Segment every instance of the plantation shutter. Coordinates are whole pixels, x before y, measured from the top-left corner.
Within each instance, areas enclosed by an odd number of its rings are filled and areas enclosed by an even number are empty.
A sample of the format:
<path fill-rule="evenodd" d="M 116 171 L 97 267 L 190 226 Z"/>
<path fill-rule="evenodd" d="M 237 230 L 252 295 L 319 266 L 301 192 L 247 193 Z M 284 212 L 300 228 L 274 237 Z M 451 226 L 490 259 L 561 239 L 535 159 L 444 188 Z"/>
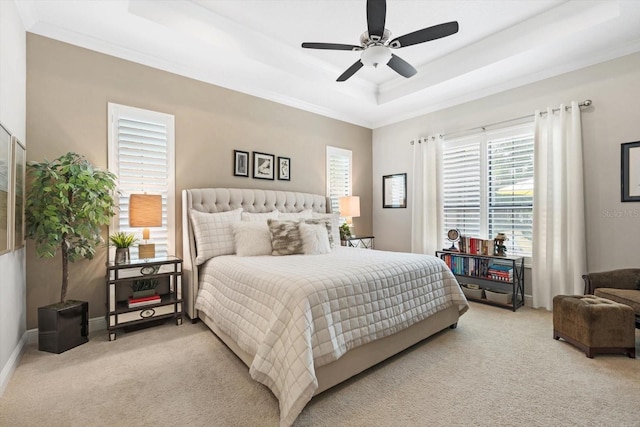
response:
<path fill-rule="evenodd" d="M 448 142 L 444 144 L 442 168 L 443 186 L 444 230 L 445 236 L 448 229 L 456 228 L 460 230 L 461 235 L 478 237 L 482 234 L 481 217 L 481 210 L 482 206 L 481 199 L 481 172 L 480 141 L 476 138 Z"/>
<path fill-rule="evenodd" d="M 156 258 L 175 254 L 173 230 L 173 207 L 174 176 L 173 167 L 173 141 L 174 135 L 173 116 L 161 113 L 110 104 L 112 108 L 112 132 L 110 148 L 110 169 L 118 176 L 119 208 L 117 220 L 114 226 L 117 230 L 131 232 L 137 235 L 140 243 L 144 243 L 141 238 L 142 229 L 129 227 L 129 195 L 134 194 L 158 194 L 162 196 L 162 227 L 150 228 L 150 242 L 156 244 Z M 137 257 L 137 248 L 131 248 L 132 257 Z"/>
<path fill-rule="evenodd" d="M 508 254 L 519 255 L 530 255 L 532 250 L 533 188 L 533 169 L 534 141 L 531 126 L 490 135 L 487 145 L 488 173 L 488 217 L 489 235 L 493 236 L 501 232 L 506 234 L 509 239 L 506 243 Z"/>
<path fill-rule="evenodd" d="M 352 190 L 351 175 L 352 151 L 333 147 L 327 147 L 327 194 L 331 201 L 332 212 L 339 212 L 339 198 L 345 196 L 351 195 Z"/>

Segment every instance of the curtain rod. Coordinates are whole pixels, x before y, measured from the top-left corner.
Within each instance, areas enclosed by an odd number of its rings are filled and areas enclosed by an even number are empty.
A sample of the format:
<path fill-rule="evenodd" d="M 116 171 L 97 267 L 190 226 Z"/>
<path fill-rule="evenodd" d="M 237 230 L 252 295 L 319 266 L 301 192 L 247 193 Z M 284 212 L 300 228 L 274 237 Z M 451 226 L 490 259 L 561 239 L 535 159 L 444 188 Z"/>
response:
<path fill-rule="evenodd" d="M 485 125 L 458 131 L 456 131 L 441 135 L 443 137 L 479 130 L 485 131 L 487 127 L 490 127 L 498 125 L 517 121 L 535 117 L 535 113 L 519 117 L 506 120 Z M 592 101 L 588 99 L 577 104 L 580 107 L 587 107 L 592 105 Z M 552 110 L 553 113 L 560 111 L 560 107 Z M 572 107 L 569 105 L 565 106 L 565 110 L 569 110 Z M 545 111 L 541 111 L 540 114 L 541 116 L 548 113 Z M 414 146 L 414 139 L 409 143 Z"/>

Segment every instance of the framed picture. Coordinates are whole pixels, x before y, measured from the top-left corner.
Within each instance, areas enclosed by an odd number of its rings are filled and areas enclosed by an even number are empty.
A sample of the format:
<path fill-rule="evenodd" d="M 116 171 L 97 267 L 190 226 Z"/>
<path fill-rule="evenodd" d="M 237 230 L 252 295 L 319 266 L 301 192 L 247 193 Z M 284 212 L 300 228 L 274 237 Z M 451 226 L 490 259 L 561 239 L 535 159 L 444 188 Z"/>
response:
<path fill-rule="evenodd" d="M 262 153 L 253 151 L 253 179 L 261 179 L 274 180 L 274 165 L 275 159 L 274 155 L 270 154 Z"/>
<path fill-rule="evenodd" d="M 249 153 L 244 151 L 234 150 L 234 176 L 238 176 L 247 177 L 249 176 Z"/>
<path fill-rule="evenodd" d="M 26 159 L 26 152 L 25 148 L 19 140 L 14 135 L 13 140 L 13 174 L 14 186 L 13 191 L 14 205 L 14 228 L 14 244 L 13 246 L 14 250 L 24 247 L 25 243 L 25 213 L 24 209 L 25 205 L 25 181 Z"/>
<path fill-rule="evenodd" d="M 621 197 L 621 202 L 640 202 L 640 141 L 636 142 L 625 143 L 621 144 L 621 188 L 622 192 Z"/>
<path fill-rule="evenodd" d="M 383 208 L 406 208 L 407 202 L 407 181 L 406 183 L 407 173 L 402 173 L 400 174 L 396 174 L 383 176 Z"/>
<path fill-rule="evenodd" d="M 280 180 L 284 180 L 289 181 L 290 179 L 290 158 L 286 157 L 278 157 L 278 179 Z"/>
<path fill-rule="evenodd" d="M 11 199 L 10 200 L 11 166 L 11 136 L 8 130 L 0 124 L 0 254 L 11 251 L 10 240 L 10 212 L 9 208 Z"/>

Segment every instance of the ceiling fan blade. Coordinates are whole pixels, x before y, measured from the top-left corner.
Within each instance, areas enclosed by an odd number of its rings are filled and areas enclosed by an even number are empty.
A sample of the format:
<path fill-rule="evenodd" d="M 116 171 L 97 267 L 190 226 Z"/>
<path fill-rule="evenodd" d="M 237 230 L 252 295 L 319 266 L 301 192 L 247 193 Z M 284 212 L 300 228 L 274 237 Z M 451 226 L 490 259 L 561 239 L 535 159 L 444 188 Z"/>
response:
<path fill-rule="evenodd" d="M 369 37 L 374 42 L 382 39 L 384 32 L 386 16 L 386 0 L 367 0 L 367 22 Z"/>
<path fill-rule="evenodd" d="M 410 64 L 404 60 L 392 53 L 392 56 L 387 65 L 399 74 L 404 77 L 408 78 L 416 74 L 417 70 Z"/>
<path fill-rule="evenodd" d="M 301 44 L 303 48 L 317 49 L 336 50 L 354 51 L 358 51 L 363 50 L 361 46 L 343 44 L 325 43 L 306 42 Z"/>
<path fill-rule="evenodd" d="M 363 63 L 359 60 L 356 62 L 346 70 L 343 74 L 338 77 L 336 81 L 340 82 L 345 81 L 358 71 L 359 69 L 363 67 Z"/>
<path fill-rule="evenodd" d="M 413 45 L 433 40 L 451 35 L 457 33 L 459 29 L 458 21 L 453 21 L 451 22 L 445 23 L 419 30 L 396 38 L 389 43 L 389 47 L 394 48 L 399 48 Z"/>

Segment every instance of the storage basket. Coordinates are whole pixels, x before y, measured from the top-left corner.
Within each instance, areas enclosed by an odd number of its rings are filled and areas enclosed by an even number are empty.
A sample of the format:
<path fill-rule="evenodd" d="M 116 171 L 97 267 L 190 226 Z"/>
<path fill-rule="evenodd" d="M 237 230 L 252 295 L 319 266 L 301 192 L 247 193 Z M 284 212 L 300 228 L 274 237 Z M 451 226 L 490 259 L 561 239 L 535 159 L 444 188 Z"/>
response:
<path fill-rule="evenodd" d="M 479 299 L 483 299 L 484 297 L 484 290 L 482 289 L 473 289 L 469 288 L 464 285 L 461 286 L 463 292 L 466 297 L 470 298 Z"/>
<path fill-rule="evenodd" d="M 512 293 L 498 292 L 489 290 L 485 290 L 486 298 L 490 301 L 499 303 L 504 304 L 511 304 L 512 297 Z"/>

